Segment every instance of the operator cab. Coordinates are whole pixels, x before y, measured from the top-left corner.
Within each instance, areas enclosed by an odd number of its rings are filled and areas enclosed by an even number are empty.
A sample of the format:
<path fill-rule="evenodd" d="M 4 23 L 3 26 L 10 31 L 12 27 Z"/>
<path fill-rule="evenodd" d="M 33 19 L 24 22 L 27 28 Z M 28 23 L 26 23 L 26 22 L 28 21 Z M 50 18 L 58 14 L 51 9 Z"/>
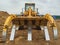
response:
<path fill-rule="evenodd" d="M 25 3 L 25 11 L 27 11 L 30 6 L 32 10 L 35 11 L 35 3 Z"/>

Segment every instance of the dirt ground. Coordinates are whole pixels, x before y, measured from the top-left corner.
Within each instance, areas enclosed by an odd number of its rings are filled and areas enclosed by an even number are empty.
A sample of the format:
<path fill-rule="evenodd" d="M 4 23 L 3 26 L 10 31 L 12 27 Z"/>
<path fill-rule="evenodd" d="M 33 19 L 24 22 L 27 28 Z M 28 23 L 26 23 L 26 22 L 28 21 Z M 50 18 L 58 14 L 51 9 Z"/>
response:
<path fill-rule="evenodd" d="M 56 20 L 58 31 L 58 39 L 56 40 L 54 40 L 53 35 L 52 28 L 47 27 L 49 28 L 50 40 L 51 38 L 51 40 L 47 42 L 44 38 L 44 33 L 43 33 L 39 30 L 32 30 L 32 41 L 28 41 L 27 38 L 27 36 L 28 30 L 16 30 L 15 38 L 14 41 L 10 41 L 9 39 L 10 35 L 10 31 L 9 30 L 7 34 L 7 38 L 6 42 L 1 42 L 2 38 L 2 30 L 0 30 L 0 45 L 60 45 L 60 20 Z"/>

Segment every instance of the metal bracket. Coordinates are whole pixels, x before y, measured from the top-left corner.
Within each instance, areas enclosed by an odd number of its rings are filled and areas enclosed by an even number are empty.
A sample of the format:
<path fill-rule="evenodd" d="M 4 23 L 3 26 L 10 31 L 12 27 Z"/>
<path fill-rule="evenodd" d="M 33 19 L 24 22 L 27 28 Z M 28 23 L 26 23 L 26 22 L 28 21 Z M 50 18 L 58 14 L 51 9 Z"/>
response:
<path fill-rule="evenodd" d="M 15 33 L 16 29 L 15 30 L 16 26 L 14 25 L 13 25 L 10 37 L 11 42 L 13 40 L 14 40 Z"/>
<path fill-rule="evenodd" d="M 44 30 L 45 36 L 46 41 L 50 41 L 50 38 L 47 26 L 44 26 Z"/>
<path fill-rule="evenodd" d="M 32 30 L 31 26 L 28 26 L 28 41 L 32 41 Z"/>

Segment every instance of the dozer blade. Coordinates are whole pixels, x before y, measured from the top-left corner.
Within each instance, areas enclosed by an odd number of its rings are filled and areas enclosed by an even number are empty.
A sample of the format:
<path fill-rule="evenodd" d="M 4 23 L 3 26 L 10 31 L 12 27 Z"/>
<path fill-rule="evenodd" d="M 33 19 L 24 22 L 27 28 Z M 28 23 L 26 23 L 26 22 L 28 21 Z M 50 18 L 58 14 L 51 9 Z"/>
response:
<path fill-rule="evenodd" d="M 6 38 L 7 32 L 5 31 L 2 32 L 3 38 L 2 36 L 2 41 L 6 41 Z"/>
<path fill-rule="evenodd" d="M 15 27 L 16 29 L 15 25 L 13 25 L 10 37 L 11 42 L 13 39 L 14 41 L 15 32 L 16 31 Z"/>
<path fill-rule="evenodd" d="M 58 33 L 57 28 L 53 28 L 54 39 L 57 39 L 58 37 Z"/>
<path fill-rule="evenodd" d="M 32 41 L 32 27 L 30 26 L 28 26 L 28 41 Z"/>
<path fill-rule="evenodd" d="M 44 26 L 44 30 L 46 42 L 47 41 L 51 40 L 50 39 L 50 38 L 47 26 Z"/>

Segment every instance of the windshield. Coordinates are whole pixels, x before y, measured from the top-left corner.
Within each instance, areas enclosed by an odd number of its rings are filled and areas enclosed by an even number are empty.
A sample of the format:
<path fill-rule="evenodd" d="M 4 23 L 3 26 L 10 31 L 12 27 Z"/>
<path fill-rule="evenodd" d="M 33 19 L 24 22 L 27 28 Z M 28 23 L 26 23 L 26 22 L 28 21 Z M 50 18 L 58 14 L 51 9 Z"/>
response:
<path fill-rule="evenodd" d="M 27 11 L 30 6 L 31 8 L 34 12 L 35 8 L 35 5 L 26 5 L 25 7 L 25 11 L 26 9 Z"/>

